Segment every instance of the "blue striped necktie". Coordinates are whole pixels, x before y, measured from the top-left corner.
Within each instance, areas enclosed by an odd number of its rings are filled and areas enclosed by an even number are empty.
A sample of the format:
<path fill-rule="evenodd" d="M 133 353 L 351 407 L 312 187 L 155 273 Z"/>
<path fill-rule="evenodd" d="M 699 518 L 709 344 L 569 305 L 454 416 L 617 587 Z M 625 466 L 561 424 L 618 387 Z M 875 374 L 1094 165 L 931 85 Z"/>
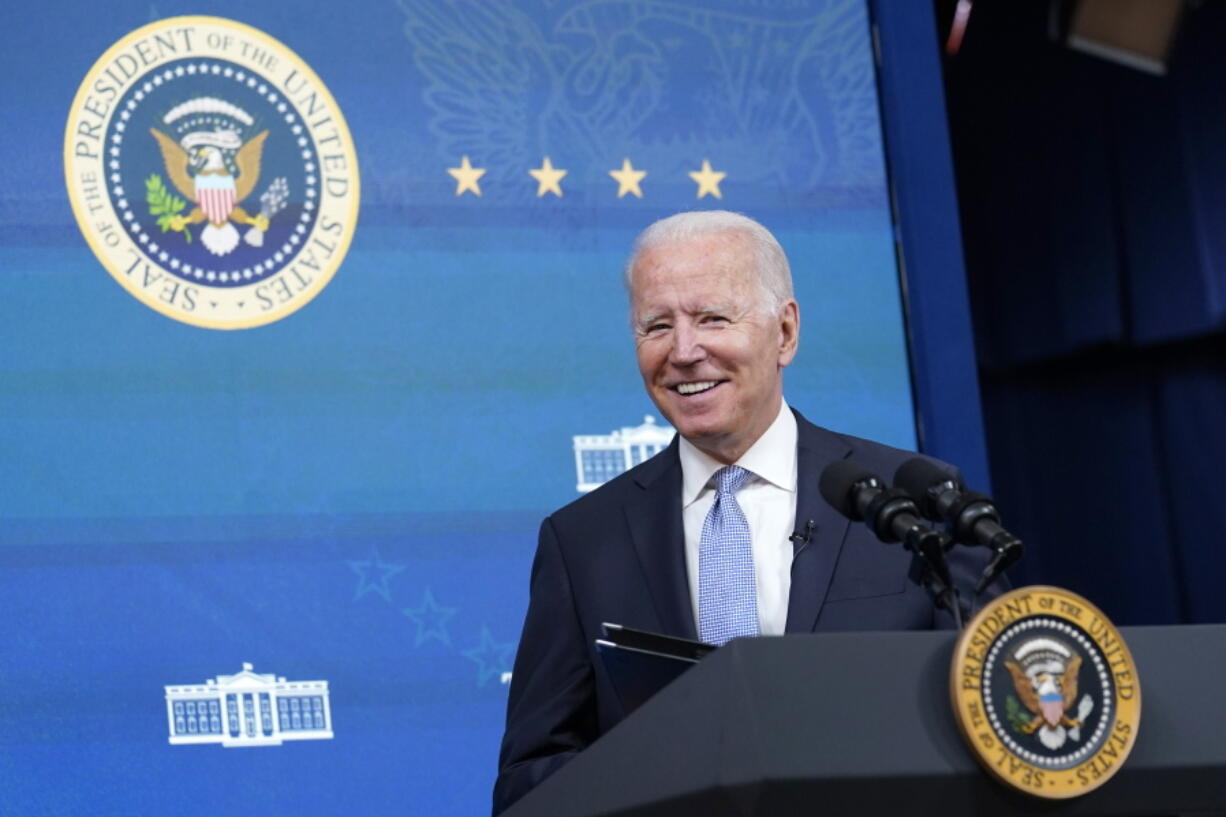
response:
<path fill-rule="evenodd" d="M 756 587 L 750 528 L 743 512 L 735 498 L 735 494 L 753 474 L 740 466 L 726 466 L 715 473 L 716 496 L 703 524 L 699 549 L 699 627 L 701 639 L 706 643 L 721 645 L 734 637 L 758 635 L 759 631 L 756 596 Z"/>

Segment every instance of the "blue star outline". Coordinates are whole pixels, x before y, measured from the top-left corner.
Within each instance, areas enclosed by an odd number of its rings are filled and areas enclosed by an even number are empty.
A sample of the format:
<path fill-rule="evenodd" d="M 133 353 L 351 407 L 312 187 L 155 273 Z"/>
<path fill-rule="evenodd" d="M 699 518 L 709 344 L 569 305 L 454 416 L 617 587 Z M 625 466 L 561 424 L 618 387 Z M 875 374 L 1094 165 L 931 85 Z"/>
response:
<path fill-rule="evenodd" d="M 482 625 L 479 646 L 463 651 L 464 656 L 478 664 L 478 686 L 484 686 L 491 678 L 498 679 L 503 672 L 510 671 L 513 651 L 515 647 L 515 643 L 501 643 L 494 641 L 486 625 Z"/>
<path fill-rule="evenodd" d="M 437 604 L 430 589 L 426 588 L 421 605 L 415 608 L 404 608 L 402 613 L 417 625 L 414 647 L 419 647 L 428 640 L 434 639 L 450 648 L 451 642 L 446 623 L 457 613 L 457 608 L 441 606 Z"/>
<path fill-rule="evenodd" d="M 406 565 L 388 563 L 381 561 L 377 548 L 373 548 L 371 559 L 363 561 L 346 561 L 350 568 L 360 578 L 353 601 L 357 601 L 369 592 L 373 592 L 383 597 L 385 601 L 391 602 L 391 597 L 388 581 L 391 577 L 404 570 Z"/>

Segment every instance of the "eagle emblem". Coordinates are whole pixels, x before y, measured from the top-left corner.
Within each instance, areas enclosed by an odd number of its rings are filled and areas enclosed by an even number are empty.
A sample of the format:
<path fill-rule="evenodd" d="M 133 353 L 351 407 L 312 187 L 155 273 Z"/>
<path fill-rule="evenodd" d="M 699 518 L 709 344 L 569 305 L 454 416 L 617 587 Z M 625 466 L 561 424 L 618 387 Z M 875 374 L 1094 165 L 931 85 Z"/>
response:
<path fill-rule="evenodd" d="M 1011 675 L 1020 705 L 1011 700 L 1009 718 L 1015 730 L 1026 735 L 1036 734 L 1041 743 L 1049 749 L 1058 750 L 1067 740 L 1080 741 L 1081 727 L 1093 708 L 1093 699 L 1087 693 L 1078 702 L 1078 675 L 1083 658 L 1061 640 L 1049 637 L 1039 637 L 1022 642 L 1003 664 Z M 1076 716 L 1069 715 L 1076 707 Z"/>
<path fill-rule="evenodd" d="M 160 149 L 166 173 L 179 192 L 195 205 L 187 215 L 168 214 L 162 223 L 163 228 L 185 233 L 190 242 L 189 226 L 205 222 L 199 236 L 205 248 L 214 255 L 225 256 L 239 244 L 239 234 L 233 222 L 254 227 L 246 236 L 248 243 L 259 247 L 269 224 L 268 208 L 252 216 L 240 204 L 253 192 L 259 180 L 262 154 L 268 131 L 264 130 L 245 140 L 242 135 L 255 124 L 253 117 L 237 106 L 216 97 L 198 97 L 177 105 L 162 117 L 162 124 L 176 132 L 175 138 L 155 128 L 149 128 Z"/>

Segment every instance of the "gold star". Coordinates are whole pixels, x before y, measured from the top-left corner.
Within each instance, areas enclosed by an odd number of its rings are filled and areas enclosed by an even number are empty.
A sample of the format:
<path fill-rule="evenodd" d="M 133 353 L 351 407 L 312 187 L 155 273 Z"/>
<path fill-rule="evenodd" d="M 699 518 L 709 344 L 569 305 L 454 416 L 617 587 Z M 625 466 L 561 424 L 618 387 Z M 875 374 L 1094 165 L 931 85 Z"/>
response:
<path fill-rule="evenodd" d="M 472 167 L 469 157 L 464 155 L 459 168 L 448 168 L 447 172 L 457 180 L 455 196 L 459 196 L 466 192 L 471 192 L 478 196 L 482 195 L 478 180 L 486 173 L 486 169 Z"/>
<path fill-rule="evenodd" d="M 698 185 L 697 198 L 700 199 L 709 193 L 719 200 L 723 198 L 718 184 L 727 176 L 726 172 L 717 172 L 712 169 L 708 160 L 704 158 L 701 171 L 693 171 L 688 174 Z"/>
<path fill-rule="evenodd" d="M 619 199 L 630 193 L 641 199 L 642 193 L 639 185 L 642 179 L 647 175 L 647 171 L 635 170 L 629 159 L 625 158 L 620 170 L 610 170 L 609 175 L 619 183 L 618 195 Z"/>
<path fill-rule="evenodd" d="M 561 198 L 563 194 L 559 182 L 569 171 L 561 169 L 556 169 L 552 166 L 550 158 L 545 156 L 541 168 L 529 170 L 530 175 L 538 181 L 537 197 L 542 197 L 547 192 L 551 192 Z"/>

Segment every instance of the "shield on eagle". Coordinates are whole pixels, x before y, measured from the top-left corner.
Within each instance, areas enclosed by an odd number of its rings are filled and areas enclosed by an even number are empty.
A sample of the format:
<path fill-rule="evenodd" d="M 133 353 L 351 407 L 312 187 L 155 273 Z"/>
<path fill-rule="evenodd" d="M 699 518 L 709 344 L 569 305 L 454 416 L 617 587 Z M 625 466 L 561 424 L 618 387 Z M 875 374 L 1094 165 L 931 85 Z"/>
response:
<path fill-rule="evenodd" d="M 254 119 L 238 106 L 217 97 L 197 97 L 177 105 L 162 117 L 162 122 L 177 134 L 177 140 L 154 128 L 149 129 L 160 147 L 166 172 L 181 194 L 197 204 L 187 217 L 173 221 L 173 230 L 185 230 L 193 223 L 206 222 L 199 236 L 206 249 L 214 255 L 227 255 L 239 244 L 239 234 L 231 221 L 258 226 L 260 230 L 267 229 L 267 216 L 250 216 L 239 204 L 254 190 L 259 178 L 263 147 L 268 134 L 267 129 L 244 141 L 243 133 L 254 125 Z"/>

